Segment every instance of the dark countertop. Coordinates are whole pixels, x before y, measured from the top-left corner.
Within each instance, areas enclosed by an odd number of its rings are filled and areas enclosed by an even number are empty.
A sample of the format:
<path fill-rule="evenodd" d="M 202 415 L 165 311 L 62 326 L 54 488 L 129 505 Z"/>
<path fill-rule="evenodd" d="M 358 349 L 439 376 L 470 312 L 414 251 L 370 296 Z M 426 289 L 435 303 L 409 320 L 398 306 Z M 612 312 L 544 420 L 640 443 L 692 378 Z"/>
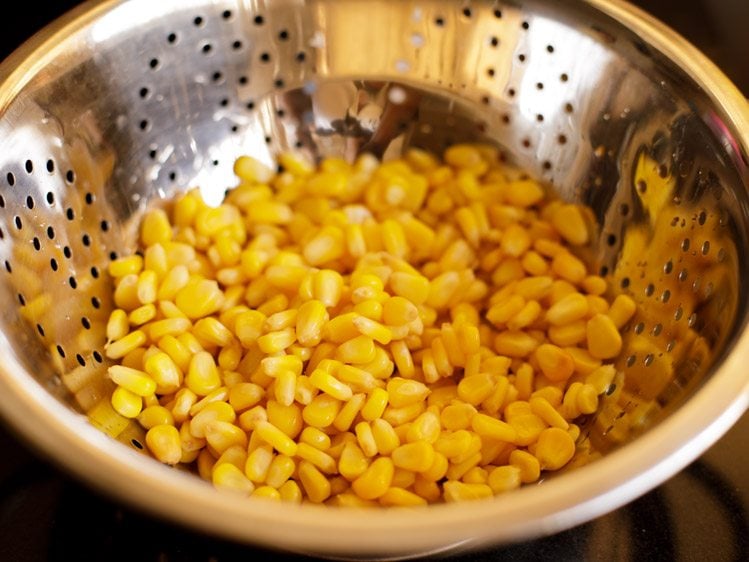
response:
<path fill-rule="evenodd" d="M 508 547 L 445 558 L 451 561 L 522 560 L 634 560 L 749 560 L 749 430 L 749 415 L 745 415 L 739 423 L 701 458 L 661 486 L 628 505 L 594 521 L 553 536 Z M 147 516 L 102 497 L 27 448 L 0 425 L 0 560 L 16 562 L 86 560 L 141 560 L 165 562 L 229 561 L 253 559 L 302 560 L 306 558 L 271 553 L 206 537 Z M 635 2 L 681 32 L 719 65 L 745 93 L 749 96 L 749 34 L 745 30 L 749 15 L 748 0 L 640 0 Z M 42 25 L 78 2 L 57 0 L 4 13 L 0 53 L 1 58 Z"/>

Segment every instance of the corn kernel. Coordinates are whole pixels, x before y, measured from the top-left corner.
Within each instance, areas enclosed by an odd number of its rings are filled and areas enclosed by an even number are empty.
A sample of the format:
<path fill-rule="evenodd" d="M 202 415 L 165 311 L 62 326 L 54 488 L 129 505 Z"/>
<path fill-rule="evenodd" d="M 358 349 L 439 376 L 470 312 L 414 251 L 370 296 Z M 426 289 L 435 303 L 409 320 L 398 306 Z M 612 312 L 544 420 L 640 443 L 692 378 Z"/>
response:
<path fill-rule="evenodd" d="M 443 495 L 446 502 L 450 503 L 460 501 L 467 501 L 487 498 L 493 496 L 493 490 L 488 484 L 469 484 L 452 480 L 444 483 L 443 488 Z"/>
<path fill-rule="evenodd" d="M 259 421 L 255 426 L 255 432 L 267 443 L 282 454 L 289 456 L 294 456 L 297 452 L 298 445 L 282 431 L 267 421 Z"/>
<path fill-rule="evenodd" d="M 249 480 L 241 470 L 232 464 L 228 463 L 223 463 L 214 468 L 212 473 L 211 480 L 216 488 L 229 491 L 247 496 L 253 493 L 255 487 L 251 480 Z"/>
<path fill-rule="evenodd" d="M 539 461 L 541 469 L 554 471 L 560 469 L 570 461 L 575 451 L 575 444 L 571 436 L 564 430 L 554 427 L 542 431 L 538 438 L 534 455 Z"/>
<path fill-rule="evenodd" d="M 307 497 L 314 503 L 322 503 L 330 496 L 331 490 L 330 483 L 320 471 L 312 464 L 306 461 L 300 461 L 298 469 L 298 475 Z"/>
<path fill-rule="evenodd" d="M 521 484 L 521 470 L 516 466 L 506 465 L 494 468 L 489 474 L 487 483 L 494 494 L 498 494 L 519 488 Z"/>
<path fill-rule="evenodd" d="M 587 343 L 589 353 L 594 357 L 600 359 L 610 359 L 615 357 L 620 353 L 622 346 L 622 339 L 614 323 L 611 318 L 603 314 L 596 314 L 587 322 Z"/>
<path fill-rule="evenodd" d="M 352 483 L 352 489 L 361 499 L 376 499 L 385 494 L 390 487 L 392 481 L 394 470 L 394 465 L 392 460 L 387 457 L 379 457 L 357 478 Z"/>
<path fill-rule="evenodd" d="M 143 404 L 142 397 L 139 396 L 123 387 L 119 386 L 112 392 L 111 400 L 112 406 L 117 413 L 127 418 L 134 418 L 138 416 L 142 410 Z"/>

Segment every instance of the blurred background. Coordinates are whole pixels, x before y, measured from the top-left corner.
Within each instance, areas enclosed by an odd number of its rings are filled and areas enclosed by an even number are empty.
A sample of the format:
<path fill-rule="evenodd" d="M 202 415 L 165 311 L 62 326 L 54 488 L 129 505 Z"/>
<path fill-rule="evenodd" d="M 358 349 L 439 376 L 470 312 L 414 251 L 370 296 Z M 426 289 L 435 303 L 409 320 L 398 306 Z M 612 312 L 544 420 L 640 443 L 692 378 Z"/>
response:
<path fill-rule="evenodd" d="M 558 535 L 505 548 L 446 557 L 450 562 L 493 560 L 605 560 L 609 561 L 648 560 L 749 560 L 749 428 L 749 416 L 745 416 L 726 436 L 691 466 L 660 487 L 631 504 L 597 520 Z M 168 524 L 106 499 L 61 471 L 17 439 L 10 430 L 0 425 L 0 561 L 141 560 L 160 562 L 227 561 L 251 559 L 302 560 L 306 558 L 258 550 L 213 539 Z M 684 35 L 718 65 L 749 97 L 749 32 L 749 0 L 637 0 L 633 2 Z M 0 36 L 0 60 L 40 28 L 80 2 L 68 0 L 49 2 L 28 2 L 3 11 L 3 30 Z"/>

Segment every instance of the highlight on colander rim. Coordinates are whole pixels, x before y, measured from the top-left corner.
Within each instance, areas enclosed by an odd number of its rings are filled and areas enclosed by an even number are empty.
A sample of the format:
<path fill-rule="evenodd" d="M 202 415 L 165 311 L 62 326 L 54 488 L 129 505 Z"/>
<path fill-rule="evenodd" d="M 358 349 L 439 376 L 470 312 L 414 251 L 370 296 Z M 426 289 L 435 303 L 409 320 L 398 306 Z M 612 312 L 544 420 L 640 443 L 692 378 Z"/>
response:
<path fill-rule="evenodd" d="M 749 218 L 749 108 L 737 89 L 703 54 L 651 16 L 622 1 L 267 0 L 262 2 L 109 0 L 83 3 L 27 41 L 0 66 L 0 298 L 3 302 L 0 407 L 3 419 L 43 455 L 103 493 L 200 532 L 282 550 L 336 557 L 406 557 L 506 543 L 556 533 L 612 511 L 660 484 L 703 453 L 741 416 L 749 402 L 746 265 Z"/>

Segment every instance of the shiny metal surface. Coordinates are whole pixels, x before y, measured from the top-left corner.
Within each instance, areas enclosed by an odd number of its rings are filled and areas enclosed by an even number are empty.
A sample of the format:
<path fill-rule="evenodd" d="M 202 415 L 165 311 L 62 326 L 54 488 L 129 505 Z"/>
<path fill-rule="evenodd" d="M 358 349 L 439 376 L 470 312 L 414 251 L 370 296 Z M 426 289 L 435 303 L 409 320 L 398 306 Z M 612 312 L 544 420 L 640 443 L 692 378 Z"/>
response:
<path fill-rule="evenodd" d="M 520 3 L 362 0 L 272 1 L 128 1 L 90 2 L 43 32 L 0 66 L 0 239 L 3 364 L 0 368 L 1 413 L 31 442 L 70 470 L 105 491 L 154 512 L 208 532 L 295 551 L 359 557 L 397 557 L 518 540 L 565 529 L 622 505 L 676 473 L 722 435 L 747 407 L 749 392 L 745 278 L 747 265 L 749 111 L 742 97 L 721 73 L 683 40 L 645 15 L 621 2 L 528 1 Z M 111 306 L 107 262 L 115 255 L 134 250 L 136 224 L 146 206 L 197 185 L 211 202 L 233 185 L 232 160 L 246 152 L 271 162 L 279 151 L 293 147 L 314 157 L 370 151 L 386 158 L 413 144 L 433 150 L 466 139 L 496 143 L 508 159 L 556 187 L 563 197 L 590 204 L 601 230 L 592 259 L 640 304 L 627 333 L 616 385 L 599 414 L 587 422 L 576 468 L 536 486 L 488 501 L 431 507 L 416 514 L 405 510 L 366 512 L 275 505 L 225 496 L 193 476 L 160 466 L 133 446 L 143 436 L 133 427 L 116 442 L 89 425 L 81 413 L 108 395 L 103 328 Z"/>

